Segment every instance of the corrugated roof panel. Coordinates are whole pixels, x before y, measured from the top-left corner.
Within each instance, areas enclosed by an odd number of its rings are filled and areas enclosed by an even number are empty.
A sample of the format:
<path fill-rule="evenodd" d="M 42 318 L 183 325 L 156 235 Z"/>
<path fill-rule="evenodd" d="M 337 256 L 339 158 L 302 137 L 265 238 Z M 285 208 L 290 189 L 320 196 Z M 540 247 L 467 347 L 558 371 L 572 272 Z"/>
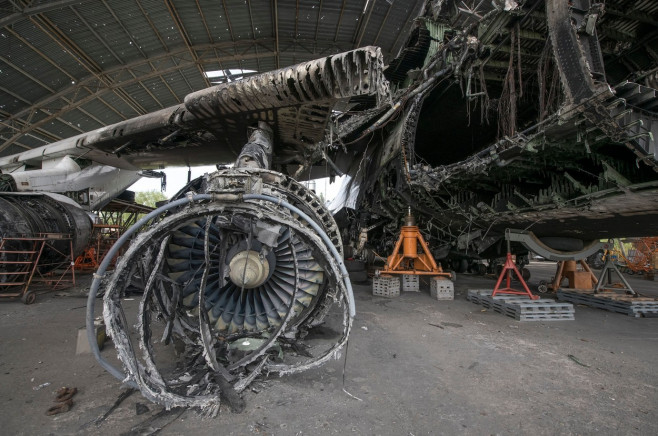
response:
<path fill-rule="evenodd" d="M 81 108 L 90 113 L 96 118 L 102 122 L 106 125 L 110 125 L 118 122 L 123 120 L 123 118 L 113 111 L 99 99 L 96 99 L 92 101 L 83 105 Z M 105 94 L 106 97 L 110 94 Z"/>
<path fill-rule="evenodd" d="M 61 74 L 53 65 L 48 63 L 36 52 L 9 32 L 3 33 L 0 39 L 3 48 L 0 55 L 5 60 L 0 62 L 0 86 L 19 94 L 25 99 L 31 102 L 36 101 L 41 94 L 48 93 L 66 86 L 66 77 L 62 80 L 56 80 Z M 48 76 L 42 76 L 45 72 L 49 73 L 54 80 L 50 81 Z M 21 93 L 24 88 L 26 93 Z"/>
<path fill-rule="evenodd" d="M 253 39 L 251 20 L 251 16 L 246 2 L 234 2 L 229 5 L 228 13 L 233 33 L 233 37 L 234 41 L 249 40 Z"/>
<path fill-rule="evenodd" d="M 99 98 L 108 106 L 112 108 L 107 110 L 113 110 L 119 114 L 121 120 L 128 119 L 140 115 L 137 111 L 127 104 L 125 100 L 120 97 L 113 92 L 104 94 Z"/>
<path fill-rule="evenodd" d="M 172 2 L 174 8 L 173 13 L 176 14 L 182 26 L 179 30 L 179 32 L 187 36 L 192 45 L 199 44 L 207 44 L 212 42 L 209 35 L 196 2 L 194 1 L 180 1 L 176 2 Z"/>
<path fill-rule="evenodd" d="M 270 38 L 273 40 L 275 36 L 274 29 L 274 22 L 273 3 L 269 0 L 262 0 L 258 1 L 250 1 L 255 39 L 266 39 Z"/>
<path fill-rule="evenodd" d="M 183 100 L 184 96 L 193 91 L 193 90 L 183 78 L 180 71 L 174 71 L 163 76 L 167 83 L 175 92 L 179 99 Z"/>
<path fill-rule="evenodd" d="M 50 11 L 47 15 L 48 19 L 62 32 L 66 34 L 65 46 L 89 69 L 96 72 L 117 65 L 124 63 L 123 59 L 136 58 L 139 54 L 136 47 L 132 47 L 126 34 L 107 9 L 101 2 L 89 2 L 78 8 L 71 7 L 61 10 Z"/>
<path fill-rule="evenodd" d="M 340 16 L 341 2 L 328 2 L 324 1 L 319 14 L 319 24 L 317 36 L 318 40 L 333 41 Z M 313 38 L 317 37 L 314 33 Z"/>
<path fill-rule="evenodd" d="M 168 10 L 163 4 L 162 0 L 140 0 L 139 2 L 146 15 L 140 10 L 140 14 L 146 22 L 146 26 L 141 29 L 138 39 L 143 51 L 149 55 L 153 55 L 183 44 L 182 38 L 179 32 L 175 31 L 175 24 Z M 155 32 L 152 28 L 155 27 Z M 149 31 L 151 32 L 149 37 Z"/>
<path fill-rule="evenodd" d="M 5 112 L 9 114 L 13 114 L 26 107 L 27 105 L 26 103 L 15 97 L 0 90 L 0 111 Z M 0 74 L 0 80 L 3 80 L 4 74 Z M 0 67 L 4 72 L 4 68 Z M 1 115 L 0 118 L 5 119 Z"/>
<path fill-rule="evenodd" d="M 121 88 L 126 94 L 130 96 L 131 101 L 137 103 L 142 109 L 143 107 L 145 113 L 151 112 L 163 108 L 157 104 L 140 83 L 134 83 L 129 85 L 123 86 Z"/>
<path fill-rule="evenodd" d="M 18 70 L 9 65 L 0 62 L 0 69 L 2 69 L 2 82 L 0 86 L 6 89 L 20 98 L 12 96 L 10 102 L 17 99 L 17 105 L 11 109 L 21 108 L 29 104 L 37 101 L 48 91 L 43 87 L 33 80 L 25 76 L 25 72 L 30 75 L 39 73 L 36 65 L 21 65 L 28 70 Z"/>
<path fill-rule="evenodd" d="M 156 97 L 163 107 L 167 107 L 172 106 L 179 103 L 160 77 L 156 77 L 142 81 L 142 85 L 152 93 Z"/>
<path fill-rule="evenodd" d="M 66 117 L 70 117 L 70 113 L 58 119 L 56 119 L 49 122 L 43 127 L 47 127 L 48 131 L 52 133 L 60 138 L 66 138 L 74 136 L 82 132 L 80 132 L 71 127 L 71 121 L 67 120 L 66 121 Z"/>
<path fill-rule="evenodd" d="M 70 77 L 81 78 L 88 74 L 87 72 L 73 56 L 67 51 L 66 51 L 47 34 L 35 25 L 30 20 L 21 20 L 13 25 L 13 31 L 27 41 L 33 48 L 25 46 L 9 45 L 7 49 L 3 49 L 2 54 L 11 59 L 18 57 L 18 50 L 26 50 L 24 56 L 38 56 L 38 60 L 33 62 L 43 68 L 42 72 L 51 76 L 43 75 L 44 79 L 47 78 L 47 83 L 55 89 L 60 89 L 70 83 Z M 49 62 L 42 57 L 48 57 L 53 63 Z M 53 66 L 52 63 L 58 65 L 60 69 Z M 60 70 L 67 71 L 67 75 Z M 5 34 L 10 35 L 9 31 Z"/>
<path fill-rule="evenodd" d="M 93 118 L 89 115 L 93 115 L 82 108 L 78 108 L 62 116 L 62 119 L 71 124 L 72 128 L 82 130 L 82 132 L 77 132 L 80 133 L 90 131 L 104 126 L 100 124 Z"/>
<path fill-rule="evenodd" d="M 389 26 L 392 12 L 393 6 L 388 4 L 386 1 L 380 0 L 374 4 L 374 5 L 365 16 L 366 22 L 366 27 L 362 31 L 361 41 L 359 46 L 376 45 L 375 40 L 380 38 L 386 30 L 384 27 L 387 22 Z M 384 21 L 386 18 L 386 23 Z"/>
<path fill-rule="evenodd" d="M 334 28 L 335 40 L 340 42 L 349 43 L 351 47 L 354 42 L 354 38 L 356 30 L 362 18 L 363 7 L 365 2 L 348 2 L 345 7 L 345 10 L 339 24 L 335 30 Z"/>
<path fill-rule="evenodd" d="M 187 81 L 194 90 L 202 89 L 206 87 L 206 84 L 197 67 L 195 66 L 189 66 L 181 69 L 181 74 L 184 75 Z"/>
<path fill-rule="evenodd" d="M 137 52 L 129 52 L 123 59 L 125 63 L 130 63 L 132 60 L 155 55 L 162 52 L 166 47 L 179 43 L 179 39 L 172 33 L 174 39 L 164 40 L 161 34 L 162 42 L 158 37 L 156 30 L 165 28 L 174 24 L 167 10 L 160 5 L 153 10 L 152 8 L 146 9 L 144 4 L 149 3 L 143 1 L 138 4 L 133 1 L 128 1 L 118 10 L 115 9 L 114 13 L 119 19 L 120 32 L 122 33 L 124 43 L 128 43 Z M 142 9 L 146 12 L 146 16 Z"/>

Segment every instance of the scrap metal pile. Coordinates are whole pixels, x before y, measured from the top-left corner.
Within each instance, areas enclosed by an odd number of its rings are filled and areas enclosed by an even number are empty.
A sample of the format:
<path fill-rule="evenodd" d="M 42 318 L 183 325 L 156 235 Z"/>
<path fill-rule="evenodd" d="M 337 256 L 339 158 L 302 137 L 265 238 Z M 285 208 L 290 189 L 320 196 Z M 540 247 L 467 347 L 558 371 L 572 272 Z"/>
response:
<path fill-rule="evenodd" d="M 644 236 L 658 233 L 655 220 L 658 153 L 658 100 L 654 77 L 658 64 L 654 55 L 656 41 L 655 22 L 650 18 L 658 12 L 655 2 L 611 1 L 604 4 L 587 1 L 463 1 L 443 0 L 428 2 L 398 59 L 383 72 L 391 82 L 392 103 L 378 112 L 346 113 L 335 116 L 334 134 L 328 141 L 333 162 L 350 177 L 344 198 L 331 207 L 345 210 L 350 222 L 350 238 L 357 242 L 361 231 L 379 223 L 368 237 L 377 253 L 389 252 L 396 239 L 399 224 L 408 205 L 412 205 L 425 239 L 436 249 L 435 257 L 493 258 L 504 254 L 502 237 L 506 228 L 531 229 L 538 236 L 587 241 L 606 238 L 621 230 L 627 236 Z M 359 152 L 341 151 L 341 143 Z M 627 37 L 620 40 L 621 28 Z"/>

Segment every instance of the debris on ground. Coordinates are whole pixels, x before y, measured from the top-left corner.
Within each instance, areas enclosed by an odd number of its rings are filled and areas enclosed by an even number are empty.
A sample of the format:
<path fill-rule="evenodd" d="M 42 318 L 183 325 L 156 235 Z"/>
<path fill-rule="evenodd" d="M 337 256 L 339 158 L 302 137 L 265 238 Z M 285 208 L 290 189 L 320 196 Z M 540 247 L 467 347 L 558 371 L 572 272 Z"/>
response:
<path fill-rule="evenodd" d="M 57 402 L 46 411 L 46 415 L 50 416 L 62 413 L 68 412 L 74 404 L 72 398 L 78 391 L 76 387 L 63 387 L 58 389 L 55 393 L 56 396 L 55 401 Z"/>
<path fill-rule="evenodd" d="M 584 367 L 590 368 L 589 367 L 591 366 L 583 363 L 577 358 L 573 355 L 569 354 L 570 355 L 566 356 L 576 363 Z"/>

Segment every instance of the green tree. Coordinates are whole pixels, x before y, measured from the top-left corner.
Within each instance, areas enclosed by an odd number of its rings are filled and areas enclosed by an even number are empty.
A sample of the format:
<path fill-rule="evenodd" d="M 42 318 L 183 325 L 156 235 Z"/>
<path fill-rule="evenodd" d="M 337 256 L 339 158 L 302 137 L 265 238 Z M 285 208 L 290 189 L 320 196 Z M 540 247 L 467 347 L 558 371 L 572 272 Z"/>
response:
<path fill-rule="evenodd" d="M 152 191 L 136 192 L 135 197 L 135 201 L 136 203 L 151 207 L 155 207 L 157 202 L 163 201 L 168 199 L 165 194 L 159 191 L 151 190 Z"/>

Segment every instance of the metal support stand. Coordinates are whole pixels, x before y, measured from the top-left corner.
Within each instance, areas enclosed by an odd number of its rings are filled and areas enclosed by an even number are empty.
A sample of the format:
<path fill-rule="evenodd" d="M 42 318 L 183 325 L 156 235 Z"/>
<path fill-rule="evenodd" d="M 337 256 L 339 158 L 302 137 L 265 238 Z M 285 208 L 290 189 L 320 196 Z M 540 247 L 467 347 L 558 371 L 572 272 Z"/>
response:
<path fill-rule="evenodd" d="M 595 294 L 604 291 L 624 291 L 635 296 L 638 295 L 632 288 L 615 265 L 614 264 L 609 257 L 608 257 L 604 266 L 601 271 L 598 281 L 594 291 Z M 614 271 L 617 275 L 625 287 L 619 286 L 621 283 L 613 283 L 612 279 Z"/>
<path fill-rule="evenodd" d="M 20 297 L 22 302 L 29 305 L 36 301 L 36 292 L 30 289 L 34 283 L 39 282 L 48 284 L 51 290 L 55 290 L 70 286 L 75 286 L 75 274 L 73 266 L 73 244 L 71 235 L 55 233 L 41 233 L 36 236 L 4 237 L 0 243 L 0 297 Z M 60 254 L 63 260 L 53 263 L 43 263 L 44 248 Z M 68 241 L 69 253 L 62 252 L 54 246 L 53 241 Z M 38 268 L 42 268 L 52 271 L 44 274 Z M 13 288 L 17 291 L 7 291 Z M 59 269 L 59 273 L 54 273 Z M 65 277 L 70 274 L 70 278 Z"/>
<path fill-rule="evenodd" d="M 423 275 L 453 279 L 449 272 L 444 272 L 441 266 L 437 264 L 430 251 L 428 246 L 419 230 L 414 218 L 410 207 L 405 220 L 405 224 L 401 229 L 399 238 L 381 273 L 389 275 L 397 274 L 404 275 Z M 421 252 L 417 249 L 420 245 Z"/>
<path fill-rule="evenodd" d="M 507 238 L 507 251 L 506 260 L 500 275 L 494 288 L 494 290 L 491 296 L 494 297 L 498 294 L 517 295 L 527 295 L 532 300 L 539 299 L 539 296 L 535 296 L 529 289 L 525 281 L 513 261 L 510 246 L 510 240 Z M 521 291 L 511 288 L 511 273 L 514 272 L 524 289 L 524 291 Z M 500 286 L 503 278 L 506 278 L 506 287 L 501 289 Z"/>

